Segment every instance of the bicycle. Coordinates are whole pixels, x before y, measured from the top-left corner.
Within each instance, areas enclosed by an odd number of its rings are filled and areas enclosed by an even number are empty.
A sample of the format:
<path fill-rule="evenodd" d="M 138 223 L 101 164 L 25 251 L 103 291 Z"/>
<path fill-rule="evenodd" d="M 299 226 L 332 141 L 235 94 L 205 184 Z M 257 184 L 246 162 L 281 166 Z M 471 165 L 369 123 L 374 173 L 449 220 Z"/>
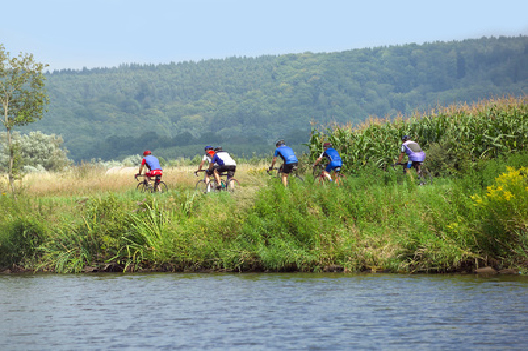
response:
<path fill-rule="evenodd" d="M 432 185 L 433 183 L 433 176 L 431 172 L 422 164 L 421 166 L 420 164 L 420 169 L 417 173 L 417 179 L 418 185 Z M 407 167 L 407 163 L 396 163 L 391 165 L 396 172 L 396 166 L 398 166 Z"/>
<path fill-rule="evenodd" d="M 321 164 L 318 164 L 313 166 L 313 174 L 315 182 L 320 184 L 324 184 L 326 182 L 324 181 L 329 182 L 328 178 L 324 175 L 323 171 L 325 170 L 325 165 Z M 336 185 L 340 185 L 345 179 L 345 175 L 343 174 L 339 171 L 334 171 L 334 181 Z"/>
<path fill-rule="evenodd" d="M 284 165 L 279 166 L 281 167 L 274 167 L 270 170 L 268 169 L 267 173 L 270 175 L 272 175 L 272 171 L 276 170 L 277 171 L 276 176 L 280 181 L 281 179 L 281 175 L 283 172 L 283 167 Z M 298 173 L 298 166 L 294 167 L 292 173 L 290 173 L 292 179 L 296 179 L 302 181 L 300 182 L 304 182 L 304 180 Z"/>
<path fill-rule="evenodd" d="M 140 174 L 142 175 L 135 175 L 135 179 L 139 181 L 141 181 L 137 178 L 140 176 L 144 178 L 137 186 L 136 189 L 141 192 L 149 192 L 156 193 L 158 192 L 163 193 L 168 191 L 168 186 L 161 180 L 161 176 L 156 174 L 155 178 L 154 185 L 151 185 L 148 181 L 146 175 Z"/>
<path fill-rule="evenodd" d="M 205 179 L 198 180 L 195 187 L 196 191 L 205 193 L 223 191 L 229 191 L 229 185 L 226 179 L 222 179 L 223 175 L 227 177 L 227 173 L 220 173 L 220 186 L 211 174 L 209 184 L 207 184 Z M 239 182 L 236 178 L 231 178 L 230 181 L 234 181 L 235 185 L 239 186 Z M 201 170 L 193 172 L 198 178 L 198 172 L 205 172 L 205 170 Z M 232 191 L 234 191 L 234 187 L 233 189 Z"/>

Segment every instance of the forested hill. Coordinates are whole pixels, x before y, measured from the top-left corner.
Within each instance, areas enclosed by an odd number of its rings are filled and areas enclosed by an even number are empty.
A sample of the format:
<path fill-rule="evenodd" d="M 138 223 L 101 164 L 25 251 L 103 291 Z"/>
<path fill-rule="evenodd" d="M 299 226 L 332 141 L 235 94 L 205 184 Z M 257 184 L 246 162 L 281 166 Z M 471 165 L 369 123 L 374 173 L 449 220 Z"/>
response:
<path fill-rule="evenodd" d="M 141 152 L 145 148 L 162 150 L 163 156 L 173 158 L 188 145 L 220 144 L 224 145 L 243 145 L 248 154 L 266 145 L 272 150 L 272 141 L 279 137 L 285 138 L 290 145 L 308 142 L 311 120 L 324 125 L 332 122 L 357 124 L 371 115 L 383 116 L 399 112 L 410 113 L 418 109 L 511 94 L 518 95 L 528 91 L 528 36 L 470 39 L 469 40 L 359 49 L 334 53 L 311 53 L 264 56 L 256 58 L 235 57 L 225 59 L 150 65 L 125 64 L 118 67 L 60 71 L 46 74 L 46 84 L 51 103 L 43 119 L 26 127 L 23 131 L 35 130 L 62 135 L 72 158 L 77 160 L 95 158 L 112 159 Z"/>

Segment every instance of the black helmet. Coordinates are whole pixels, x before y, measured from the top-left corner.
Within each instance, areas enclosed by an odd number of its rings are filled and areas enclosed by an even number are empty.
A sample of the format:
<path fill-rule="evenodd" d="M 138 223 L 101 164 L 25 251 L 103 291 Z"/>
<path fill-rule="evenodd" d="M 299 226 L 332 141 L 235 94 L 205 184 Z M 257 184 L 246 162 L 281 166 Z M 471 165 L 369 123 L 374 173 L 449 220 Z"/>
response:
<path fill-rule="evenodd" d="M 213 149 L 213 147 L 208 145 L 209 146 L 205 146 L 204 150 L 207 151 Z"/>
<path fill-rule="evenodd" d="M 411 138 L 407 135 L 403 135 L 405 136 L 402 136 L 401 140 L 404 141 L 408 140 Z"/>
<path fill-rule="evenodd" d="M 282 139 L 280 139 L 276 141 L 276 145 L 277 147 L 283 145 L 285 145 L 285 141 Z"/>
<path fill-rule="evenodd" d="M 222 146 L 218 146 L 214 148 L 214 150 L 215 152 L 222 151 Z"/>

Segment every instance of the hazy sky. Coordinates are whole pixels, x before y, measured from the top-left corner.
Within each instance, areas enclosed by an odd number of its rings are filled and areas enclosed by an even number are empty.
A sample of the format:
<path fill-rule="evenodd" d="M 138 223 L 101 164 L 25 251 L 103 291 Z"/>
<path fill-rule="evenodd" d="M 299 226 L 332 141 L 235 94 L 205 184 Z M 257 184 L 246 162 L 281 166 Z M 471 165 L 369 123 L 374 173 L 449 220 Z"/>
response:
<path fill-rule="evenodd" d="M 369 47 L 467 39 L 504 35 L 509 36 L 528 35 L 528 0 L 464 0 L 420 1 L 394 0 L 383 1 L 369 0 L 185 0 L 26 0 L 22 1 L 4 1 L 0 7 L 0 42 L 13 57 L 21 53 L 33 53 L 36 60 L 49 65 L 49 69 L 111 67 L 124 63 L 157 64 L 188 60 L 219 59 L 236 56 L 257 57 L 261 55 L 308 52 L 332 52 Z"/>

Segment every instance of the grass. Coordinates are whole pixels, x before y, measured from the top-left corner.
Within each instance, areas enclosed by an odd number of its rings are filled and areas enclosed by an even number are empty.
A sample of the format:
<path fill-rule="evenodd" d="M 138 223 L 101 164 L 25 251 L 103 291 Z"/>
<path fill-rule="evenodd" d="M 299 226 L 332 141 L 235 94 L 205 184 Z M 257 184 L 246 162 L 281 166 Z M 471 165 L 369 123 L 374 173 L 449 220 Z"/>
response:
<path fill-rule="evenodd" d="M 525 272 L 528 267 L 526 221 L 521 173 L 501 177 L 515 180 L 515 198 L 510 193 L 498 192 L 497 178 L 508 171 L 507 166 L 517 166 L 528 163 L 526 153 L 513 158 L 489 161 L 478 170 L 463 177 L 439 179 L 431 186 L 421 186 L 391 170 L 387 172 L 371 167 L 348 177 L 342 186 L 315 186 L 312 174 L 306 174 L 304 183 L 294 182 L 287 188 L 265 172 L 266 166 L 239 165 L 235 174 L 241 185 L 235 193 L 200 194 L 193 191 L 197 178 L 193 173 L 195 167 L 176 167 L 166 169 L 164 179 L 170 190 L 163 194 L 137 193 L 133 174 L 109 174 L 97 167 L 73 170 L 66 173 L 29 175 L 23 180 L 21 195 L 16 202 L 8 194 L 0 196 L 0 267 L 60 272 L 80 272 L 88 270 L 235 271 L 322 271 L 335 269 L 347 271 L 432 272 L 452 272 L 476 264 L 492 264 L 498 268 L 512 267 Z M 498 204 L 491 202 L 478 206 L 478 199 L 486 198 L 491 185 L 494 192 L 492 200 L 500 202 L 518 200 L 511 211 L 491 212 Z"/>

